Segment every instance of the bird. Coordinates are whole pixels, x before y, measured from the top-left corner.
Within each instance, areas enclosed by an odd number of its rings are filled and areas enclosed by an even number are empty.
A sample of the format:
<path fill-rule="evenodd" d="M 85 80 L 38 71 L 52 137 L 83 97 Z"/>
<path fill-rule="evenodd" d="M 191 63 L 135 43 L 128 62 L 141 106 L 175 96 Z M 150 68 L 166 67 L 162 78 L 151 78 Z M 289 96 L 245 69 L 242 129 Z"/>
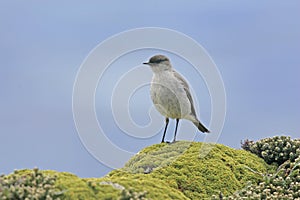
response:
<path fill-rule="evenodd" d="M 180 119 L 185 119 L 191 121 L 198 129 L 200 131 L 204 133 L 209 133 L 210 131 L 198 120 L 195 109 L 191 93 L 187 81 L 179 73 L 174 70 L 168 57 L 161 55 L 155 55 L 150 58 L 148 62 L 142 63 L 150 66 L 153 72 L 153 75 L 150 87 L 150 92 L 151 98 L 155 107 L 159 112 L 159 113 L 165 117 L 165 126 L 163 136 L 161 142 L 164 143 L 167 129 L 169 122 L 169 118 L 176 119 L 176 124 L 175 131 L 172 143 L 176 142 L 176 137 L 178 125 Z"/>

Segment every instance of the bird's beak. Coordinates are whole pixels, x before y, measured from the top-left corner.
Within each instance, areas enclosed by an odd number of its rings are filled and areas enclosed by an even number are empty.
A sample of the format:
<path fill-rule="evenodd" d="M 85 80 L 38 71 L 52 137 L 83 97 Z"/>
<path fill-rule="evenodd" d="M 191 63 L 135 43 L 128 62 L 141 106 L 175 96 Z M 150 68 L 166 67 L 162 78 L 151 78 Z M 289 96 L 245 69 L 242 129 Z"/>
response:
<path fill-rule="evenodd" d="M 148 65 L 150 64 L 146 62 L 142 64 Z"/>

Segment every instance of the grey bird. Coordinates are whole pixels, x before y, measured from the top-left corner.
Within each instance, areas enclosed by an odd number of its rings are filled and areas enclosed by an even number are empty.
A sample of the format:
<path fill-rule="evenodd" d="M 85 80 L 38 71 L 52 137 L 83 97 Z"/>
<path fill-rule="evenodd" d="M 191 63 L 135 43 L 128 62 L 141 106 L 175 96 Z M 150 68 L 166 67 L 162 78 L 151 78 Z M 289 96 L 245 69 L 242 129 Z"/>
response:
<path fill-rule="evenodd" d="M 161 143 L 165 142 L 165 137 L 169 121 L 169 118 L 176 119 L 176 124 L 174 136 L 172 143 L 176 141 L 176 137 L 178 125 L 180 119 L 186 119 L 191 121 L 201 132 L 206 133 L 210 132 L 197 118 L 192 97 L 190 92 L 189 87 L 185 79 L 178 73 L 173 69 L 169 59 L 163 55 L 156 55 L 150 58 L 149 62 L 143 63 L 150 66 L 153 72 L 153 76 L 151 84 L 150 94 L 155 107 L 165 118 L 165 123 L 166 123 L 162 140 Z"/>

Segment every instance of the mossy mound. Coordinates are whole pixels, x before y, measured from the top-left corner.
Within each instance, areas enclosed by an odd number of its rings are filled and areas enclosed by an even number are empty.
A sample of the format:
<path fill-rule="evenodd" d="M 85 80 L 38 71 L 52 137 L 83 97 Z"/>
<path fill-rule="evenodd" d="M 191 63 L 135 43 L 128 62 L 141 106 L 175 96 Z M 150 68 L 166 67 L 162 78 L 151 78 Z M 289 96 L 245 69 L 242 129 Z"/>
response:
<path fill-rule="evenodd" d="M 132 158 L 123 168 L 127 173 L 118 170 L 111 173 L 109 177 L 117 181 L 119 177 L 129 177 L 137 176 L 127 172 L 141 174 L 142 178 L 146 176 L 159 180 L 163 180 L 168 186 L 181 192 L 187 197 L 191 199 L 201 199 L 210 198 L 212 195 L 220 192 L 224 195 L 229 195 L 246 186 L 247 182 L 258 183 L 263 178 L 253 171 L 266 174 L 268 165 L 260 158 L 244 150 L 237 150 L 218 144 L 214 146 L 207 156 L 200 158 L 200 151 L 203 144 L 194 142 L 185 142 L 183 141 L 172 144 L 159 144 L 148 147 Z"/>
<path fill-rule="evenodd" d="M 143 150 L 131 159 L 122 169 L 114 170 L 109 174 L 102 178 L 87 178 L 83 179 L 69 173 L 50 171 L 42 171 L 43 174 L 52 177 L 56 177 L 55 186 L 62 194 L 61 199 L 125 199 L 210 199 L 213 194 L 217 194 L 221 192 L 224 195 L 229 195 L 245 187 L 249 181 L 256 183 L 260 181 L 262 177 L 253 171 L 266 174 L 268 166 L 263 160 L 255 155 L 243 150 L 237 150 L 218 144 L 214 146 L 207 156 L 200 158 L 200 150 L 203 144 L 194 142 L 185 142 L 183 141 L 172 144 L 159 144 L 148 147 Z M 31 170 L 23 170 L 16 172 L 19 175 L 27 175 Z"/>

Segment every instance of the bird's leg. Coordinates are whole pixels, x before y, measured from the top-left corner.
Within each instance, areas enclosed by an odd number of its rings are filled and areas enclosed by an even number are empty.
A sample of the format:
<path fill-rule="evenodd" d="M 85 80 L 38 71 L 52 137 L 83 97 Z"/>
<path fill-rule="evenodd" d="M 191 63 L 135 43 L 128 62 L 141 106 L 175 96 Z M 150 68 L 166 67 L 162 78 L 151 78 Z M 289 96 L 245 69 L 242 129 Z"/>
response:
<path fill-rule="evenodd" d="M 176 140 L 177 129 L 178 127 L 179 119 L 176 119 L 176 124 L 175 131 L 174 138 L 172 142 L 173 144 Z"/>
<path fill-rule="evenodd" d="M 166 118 L 165 121 L 166 125 L 165 126 L 163 137 L 161 143 L 164 143 L 165 136 L 167 129 L 168 124 L 169 122 L 169 118 Z"/>

